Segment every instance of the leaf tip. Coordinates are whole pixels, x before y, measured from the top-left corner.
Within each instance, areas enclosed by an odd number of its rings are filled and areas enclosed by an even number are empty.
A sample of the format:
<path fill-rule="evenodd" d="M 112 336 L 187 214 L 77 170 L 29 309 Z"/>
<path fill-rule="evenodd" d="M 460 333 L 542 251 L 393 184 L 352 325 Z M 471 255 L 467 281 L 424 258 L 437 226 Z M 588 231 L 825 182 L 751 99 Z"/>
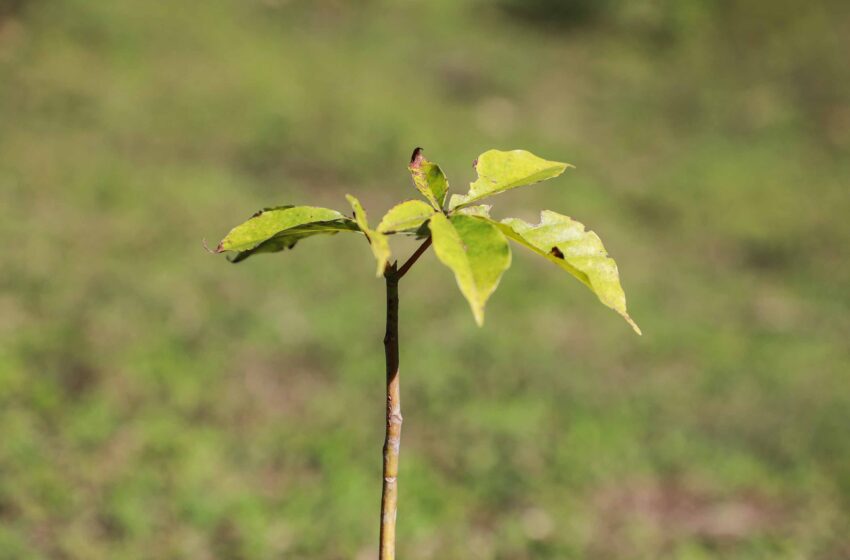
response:
<path fill-rule="evenodd" d="M 223 250 L 222 243 L 219 243 L 215 250 L 210 249 L 207 243 L 207 242 L 206 238 L 203 238 L 202 241 L 203 246 L 206 251 L 211 254 L 217 254 L 223 252 Z"/>
<path fill-rule="evenodd" d="M 410 168 L 420 168 L 421 164 L 424 159 L 423 151 L 424 151 L 422 147 L 416 147 L 412 153 L 409 165 Z"/>
<path fill-rule="evenodd" d="M 559 168 L 556 172 L 554 176 L 556 177 L 559 176 L 569 169 L 573 169 L 576 167 L 573 165 L 568 163 L 560 162 L 553 162 L 558 165 L 556 166 Z"/>
<path fill-rule="evenodd" d="M 632 318 L 627 314 L 623 314 L 624 319 L 628 322 L 637 335 L 642 336 L 642 331 Z"/>
<path fill-rule="evenodd" d="M 484 323 L 484 308 L 473 308 L 472 311 L 473 311 L 474 319 L 478 327 L 483 327 Z"/>

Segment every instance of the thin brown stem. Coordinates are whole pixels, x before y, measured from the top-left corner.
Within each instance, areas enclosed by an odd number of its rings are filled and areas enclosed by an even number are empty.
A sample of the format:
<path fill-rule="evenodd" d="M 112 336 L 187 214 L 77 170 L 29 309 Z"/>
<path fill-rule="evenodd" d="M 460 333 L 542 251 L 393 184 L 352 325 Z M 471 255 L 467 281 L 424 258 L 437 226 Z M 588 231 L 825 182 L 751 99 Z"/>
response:
<path fill-rule="evenodd" d="M 395 541 L 398 495 L 398 475 L 400 440 L 403 419 L 401 413 L 399 378 L 398 321 L 398 281 L 402 273 L 396 270 L 396 265 L 391 265 L 385 273 L 387 296 L 386 329 L 384 340 L 386 363 L 386 430 L 383 451 L 383 476 L 381 510 L 379 560 L 395 560 Z M 408 268 L 413 263 L 409 260 L 402 269 Z"/>
<path fill-rule="evenodd" d="M 386 364 L 386 426 L 383 450 L 383 475 L 381 509 L 379 560 L 395 560 L 395 544 L 398 496 L 398 479 L 399 457 L 402 422 L 399 376 L 398 297 L 398 285 L 399 281 L 428 248 L 432 241 L 430 235 L 399 269 L 395 263 L 387 266 L 384 275 L 386 283 L 386 328 L 384 341 Z"/>
<path fill-rule="evenodd" d="M 432 242 L 432 237 L 429 236 L 401 267 L 397 273 L 397 278 L 399 279 L 404 276 L 407 272 L 419 258 L 430 246 Z"/>

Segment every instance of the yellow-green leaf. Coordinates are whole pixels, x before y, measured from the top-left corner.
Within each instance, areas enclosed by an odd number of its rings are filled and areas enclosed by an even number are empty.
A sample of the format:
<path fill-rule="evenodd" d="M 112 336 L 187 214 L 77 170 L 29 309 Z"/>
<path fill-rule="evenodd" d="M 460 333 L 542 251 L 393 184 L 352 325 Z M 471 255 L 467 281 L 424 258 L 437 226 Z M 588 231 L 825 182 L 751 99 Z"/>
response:
<path fill-rule="evenodd" d="M 360 231 L 355 222 L 336 211 L 325 208 L 306 206 L 281 206 L 274 208 L 266 209 L 257 213 L 248 220 L 232 229 L 218 245 L 216 252 L 234 251 L 238 253 L 231 262 L 239 262 L 254 254 L 280 251 L 292 247 L 301 239 L 319 234 L 334 234 L 340 231 Z"/>
<path fill-rule="evenodd" d="M 415 233 L 436 211 L 431 206 L 420 200 L 410 200 L 401 203 L 390 209 L 384 216 L 377 228 L 377 231 L 388 234 L 400 232 L 409 233 Z"/>
<path fill-rule="evenodd" d="M 349 194 L 345 196 L 353 208 L 355 220 L 361 231 L 365 233 L 370 243 L 370 247 L 377 262 L 377 270 L 376 275 L 379 276 L 383 274 L 391 255 L 388 239 L 384 233 L 374 230 L 369 227 L 366 213 L 361 204 L 355 197 Z"/>
<path fill-rule="evenodd" d="M 429 161 L 423 156 L 421 148 L 417 148 L 414 152 L 409 167 L 410 172 L 416 187 L 431 204 L 437 210 L 441 210 L 445 201 L 449 186 L 446 176 L 440 167 L 435 163 Z"/>
<path fill-rule="evenodd" d="M 477 180 L 470 185 L 470 189 L 467 195 L 453 195 L 449 205 L 450 209 L 462 208 L 486 197 L 519 187 L 532 184 L 558 176 L 568 167 L 574 167 L 569 164 L 545 160 L 525 150 L 516 150 L 508 151 L 490 150 L 480 155 L 476 161 L 475 166 L 478 176 Z"/>
<path fill-rule="evenodd" d="M 538 253 L 570 273 L 594 292 L 602 303 L 618 312 L 632 327 L 640 335 L 641 331 L 627 312 L 625 295 L 620 283 L 618 269 L 615 261 L 609 257 L 599 237 L 593 231 L 586 231 L 584 225 L 566 216 L 550 211 L 542 211 L 540 224 L 533 225 L 519 219 L 507 219 L 498 224 L 505 235 Z"/>
<path fill-rule="evenodd" d="M 490 218 L 490 211 L 493 205 L 477 205 L 473 206 L 469 206 L 457 209 L 456 213 L 467 215 L 483 217 L 484 218 Z"/>
<path fill-rule="evenodd" d="M 482 325 L 484 320 L 484 308 L 487 300 L 497 287 L 503 272 L 509 268 L 511 261 L 510 247 L 504 235 L 497 226 L 488 220 L 473 216 L 455 215 L 450 218 L 438 213 L 433 216 L 429 223 L 435 252 L 440 261 L 452 270 L 462 293 L 468 301 L 478 325 Z"/>

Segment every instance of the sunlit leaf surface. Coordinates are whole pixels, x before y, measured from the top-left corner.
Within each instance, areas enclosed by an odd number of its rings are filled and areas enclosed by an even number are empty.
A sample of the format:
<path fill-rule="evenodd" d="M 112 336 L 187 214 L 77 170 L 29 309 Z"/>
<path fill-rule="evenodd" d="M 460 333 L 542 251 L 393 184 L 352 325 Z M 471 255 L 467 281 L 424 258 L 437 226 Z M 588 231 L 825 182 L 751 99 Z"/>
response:
<path fill-rule="evenodd" d="M 477 216 L 485 218 L 490 218 L 490 211 L 492 207 L 491 205 L 476 205 L 474 206 L 470 206 L 457 209 L 455 213 L 466 215 Z"/>
<path fill-rule="evenodd" d="M 440 167 L 435 163 L 428 161 L 422 153 L 421 148 L 417 148 L 410 163 L 409 168 L 416 188 L 425 196 L 435 209 L 440 210 L 443 206 L 449 187 L 446 176 Z"/>
<path fill-rule="evenodd" d="M 487 300 L 497 287 L 503 272 L 509 268 L 511 261 L 510 247 L 504 235 L 497 226 L 489 221 L 474 216 L 458 215 L 448 218 L 442 214 L 436 214 L 429 222 L 435 252 L 440 261 L 453 271 L 459 287 L 469 304 L 479 327 L 484 322 L 484 308 Z"/>
<path fill-rule="evenodd" d="M 543 181 L 560 175 L 570 164 L 545 160 L 525 150 L 502 151 L 498 150 L 489 150 L 479 156 L 475 163 L 478 179 L 470 185 L 470 189 L 467 195 L 452 195 L 449 207 L 453 209 L 468 206 L 483 198 L 515 188 Z"/>
<path fill-rule="evenodd" d="M 506 235 L 556 264 L 574 276 L 594 292 L 602 303 L 618 312 L 632 327 L 639 335 L 642 331 L 627 313 L 625 294 L 620 284 L 618 269 L 615 261 L 609 257 L 599 237 L 593 231 L 586 231 L 583 224 L 563 215 L 550 211 L 542 211 L 540 224 L 533 225 L 519 219 L 507 219 L 498 224 Z"/>
<path fill-rule="evenodd" d="M 378 226 L 377 231 L 388 234 L 393 233 L 415 233 L 435 213 L 435 209 L 428 204 L 420 200 L 410 200 L 401 203 L 390 209 L 385 215 Z"/>
<path fill-rule="evenodd" d="M 239 262 L 254 254 L 275 252 L 293 247 L 301 239 L 319 234 L 334 234 L 340 231 L 359 231 L 357 224 L 337 211 L 325 208 L 306 206 L 281 206 L 260 211 L 245 222 L 232 229 L 218 245 L 216 252 L 232 251 L 238 253 L 231 262 Z"/>

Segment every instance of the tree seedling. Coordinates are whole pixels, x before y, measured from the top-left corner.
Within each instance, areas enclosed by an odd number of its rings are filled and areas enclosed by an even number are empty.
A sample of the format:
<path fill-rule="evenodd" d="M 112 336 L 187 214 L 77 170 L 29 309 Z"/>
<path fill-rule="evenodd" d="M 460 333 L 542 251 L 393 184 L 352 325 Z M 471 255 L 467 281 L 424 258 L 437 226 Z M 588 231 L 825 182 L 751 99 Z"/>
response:
<path fill-rule="evenodd" d="M 384 445 L 379 560 L 395 560 L 399 451 L 402 422 L 399 385 L 398 283 L 431 244 L 439 260 L 454 273 L 459 289 L 468 302 L 477 325 L 483 325 L 485 304 L 497 287 L 501 277 L 511 264 L 510 240 L 534 252 L 567 272 L 591 290 L 603 304 L 618 312 L 637 333 L 642 332 L 627 313 L 625 296 L 620 284 L 617 264 L 608 255 L 599 237 L 580 223 L 567 216 L 548 210 L 542 211 L 539 225 L 512 218 L 498 221 L 490 217 L 490 206 L 479 203 L 487 197 L 559 176 L 572 165 L 543 159 L 525 150 L 489 150 L 480 155 L 474 164 L 478 176 L 465 195 L 454 194 L 448 199 L 449 183 L 441 168 L 425 158 L 420 147 L 413 152 L 409 168 L 415 186 L 425 200 L 407 200 L 391 208 L 374 228 L 370 226 L 364 208 L 354 196 L 346 195 L 354 213 L 352 217 L 327 208 L 289 205 L 262 210 L 230 231 L 217 247 L 216 252 L 233 252 L 232 263 L 240 262 L 256 254 L 278 252 L 292 248 L 301 240 L 315 235 L 345 232 L 364 235 L 376 260 L 376 274 L 385 278 L 387 298 L 384 345 L 386 362 L 386 428 Z M 411 236 L 424 240 L 417 250 L 401 265 L 392 259 L 389 235 Z"/>

